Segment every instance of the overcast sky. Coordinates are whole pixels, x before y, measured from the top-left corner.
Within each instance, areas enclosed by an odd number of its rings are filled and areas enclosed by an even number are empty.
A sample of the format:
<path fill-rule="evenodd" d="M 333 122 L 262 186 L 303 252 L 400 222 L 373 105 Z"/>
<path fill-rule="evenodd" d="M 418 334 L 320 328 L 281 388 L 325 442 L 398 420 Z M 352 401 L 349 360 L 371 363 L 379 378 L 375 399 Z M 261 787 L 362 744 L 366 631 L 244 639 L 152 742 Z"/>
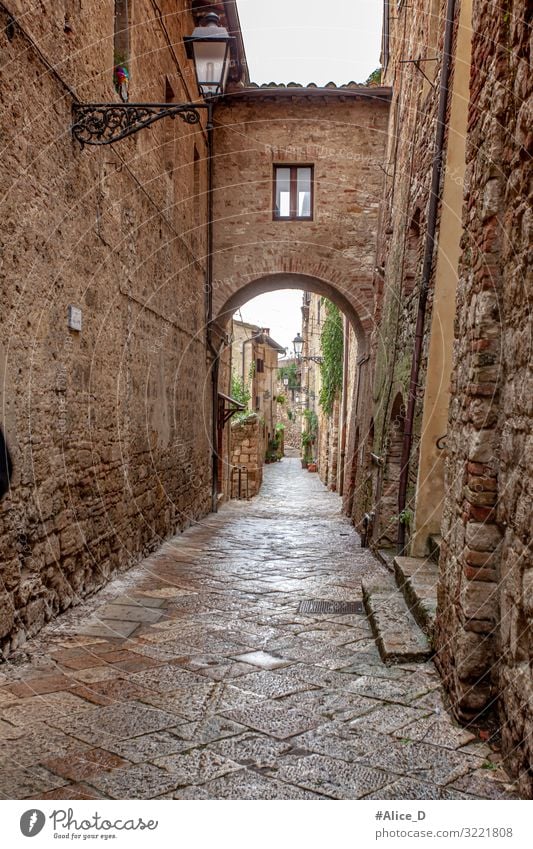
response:
<path fill-rule="evenodd" d="M 260 84 L 271 82 L 283 83 L 294 82 L 305 84 L 313 82 L 323 86 L 330 81 L 341 84 L 351 81 L 364 82 L 379 65 L 382 19 L 382 0 L 338 0 L 331 8 L 331 14 L 326 13 L 323 0 L 271 0 L 266 4 L 261 0 L 238 0 L 238 7 L 251 80 Z M 249 302 L 241 310 L 243 320 L 270 328 L 273 337 L 282 345 L 292 348 L 292 340 L 301 326 L 301 292 L 293 290 L 262 295 Z"/>
<path fill-rule="evenodd" d="M 304 84 L 311 82 L 323 85 L 330 81 L 340 84 L 351 81 L 364 82 L 379 65 L 383 0 L 338 0 L 328 9 L 321 0 L 271 0 L 266 4 L 261 0 L 237 0 L 251 80 L 258 83 L 278 82 L 287 83 L 292 81 Z"/>

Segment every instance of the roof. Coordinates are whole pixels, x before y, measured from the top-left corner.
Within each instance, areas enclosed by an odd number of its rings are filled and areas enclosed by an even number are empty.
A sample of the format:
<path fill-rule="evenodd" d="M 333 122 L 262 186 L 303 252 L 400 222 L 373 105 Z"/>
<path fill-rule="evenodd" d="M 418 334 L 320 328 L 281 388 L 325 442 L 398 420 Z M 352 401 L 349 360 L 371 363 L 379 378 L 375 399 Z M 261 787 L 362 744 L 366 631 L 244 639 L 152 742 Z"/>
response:
<path fill-rule="evenodd" d="M 392 88 L 383 86 L 359 84 L 352 81 L 346 84 L 338 86 L 332 82 L 322 87 L 312 83 L 305 85 L 292 82 L 287 84 L 270 83 L 261 85 L 252 83 L 226 91 L 222 102 L 233 99 L 282 98 L 314 98 L 321 97 L 343 99 L 361 98 L 389 102 L 392 97 Z"/>
<path fill-rule="evenodd" d="M 272 348 L 280 353 L 286 354 L 286 349 L 278 343 L 270 336 L 266 334 L 261 334 L 258 338 L 259 344 L 264 344 L 268 345 Z"/>
<path fill-rule="evenodd" d="M 234 319 L 233 324 L 248 328 L 253 331 L 251 337 L 259 344 L 268 345 L 272 348 L 280 353 L 286 354 L 286 349 L 278 343 L 268 334 L 264 332 L 264 328 L 246 322 L 238 321 Z"/>

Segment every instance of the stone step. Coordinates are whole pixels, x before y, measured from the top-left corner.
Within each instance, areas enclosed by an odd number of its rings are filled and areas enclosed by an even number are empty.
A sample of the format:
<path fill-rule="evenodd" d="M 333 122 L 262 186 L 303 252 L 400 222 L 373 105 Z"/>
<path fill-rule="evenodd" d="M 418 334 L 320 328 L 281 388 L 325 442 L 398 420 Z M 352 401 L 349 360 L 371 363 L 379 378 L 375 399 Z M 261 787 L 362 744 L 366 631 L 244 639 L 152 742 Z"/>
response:
<path fill-rule="evenodd" d="M 397 663 L 425 662 L 432 653 L 427 637 L 419 628 L 394 580 L 384 576 L 377 585 L 371 581 L 362 581 L 363 599 L 368 618 L 381 656 L 385 662 Z"/>
<path fill-rule="evenodd" d="M 428 537 L 429 555 L 430 559 L 437 564 L 439 563 L 441 543 L 442 543 L 442 536 L 439 534 L 433 534 Z"/>
<path fill-rule="evenodd" d="M 397 584 L 401 591 L 416 621 L 431 640 L 433 636 L 437 603 L 437 591 L 438 567 L 436 563 L 430 559 L 396 556 L 394 560 L 395 571 Z"/>

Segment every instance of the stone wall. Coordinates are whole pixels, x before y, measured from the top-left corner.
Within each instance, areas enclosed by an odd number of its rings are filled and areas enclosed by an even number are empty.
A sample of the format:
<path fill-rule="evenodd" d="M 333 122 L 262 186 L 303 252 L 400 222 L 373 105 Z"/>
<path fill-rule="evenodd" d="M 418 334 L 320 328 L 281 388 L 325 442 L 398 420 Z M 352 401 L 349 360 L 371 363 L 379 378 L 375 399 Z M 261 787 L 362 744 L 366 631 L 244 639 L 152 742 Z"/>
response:
<path fill-rule="evenodd" d="M 81 149 L 70 135 L 72 105 L 76 98 L 87 101 L 117 101 L 113 86 L 113 3 L 101 0 L 72 4 L 71 29 L 64 31 L 64 4 L 49 0 L 34 4 L 4 0 L 0 4 L 0 100 L 2 129 L 0 268 L 0 386 L 2 418 L 15 467 L 11 493 L 0 504 L 0 642 L 6 654 L 53 616 L 104 584 L 118 570 L 125 569 L 167 536 L 205 514 L 210 504 L 210 395 L 204 327 L 205 185 L 205 131 L 177 122 L 163 122 L 133 138 L 104 149 Z M 166 80 L 170 80 L 177 100 L 195 97 L 181 42 L 182 31 L 191 31 L 194 22 L 184 3 L 162 2 L 166 31 L 150 0 L 137 0 L 132 30 L 131 99 L 164 101 Z M 82 309 L 82 332 L 67 329 L 67 309 L 70 304 Z M 196 148 L 200 161 L 195 182 L 193 162 Z"/>
<path fill-rule="evenodd" d="M 415 329 L 420 292 L 424 234 L 426 230 L 439 91 L 429 83 L 424 74 L 438 83 L 441 61 L 423 63 L 423 75 L 406 57 L 438 57 L 442 54 L 444 0 L 419 0 L 408 4 L 389 4 L 390 34 L 383 81 L 393 89 L 388 130 L 388 142 L 384 165 L 385 175 L 374 272 L 374 329 L 370 346 L 371 360 L 361 363 L 358 397 L 359 458 L 351 495 L 344 504 L 358 526 L 365 513 L 376 512 L 376 544 L 394 547 L 397 533 L 399 465 L 403 433 L 397 433 L 401 417 L 398 406 L 407 401 L 413 353 Z M 415 406 L 414 437 L 408 488 L 408 504 L 414 511 L 418 464 L 418 448 L 423 410 L 423 397 L 421 392 Z M 428 348 L 426 332 L 419 382 L 421 387 L 426 383 Z M 430 327 L 434 294 L 432 279 L 424 329 Z M 380 460 L 372 462 L 371 453 Z M 448 343 L 452 346 L 450 329 Z"/>
<path fill-rule="evenodd" d="M 500 712 L 504 753 L 511 768 L 519 775 L 523 796 L 533 796 L 533 689 L 530 675 L 533 652 L 531 637 L 533 572 L 531 556 L 532 450 L 531 312 L 527 265 L 531 239 L 531 209 L 528 199 L 532 147 L 533 87 L 529 61 L 531 42 L 531 9 L 524 0 L 495 5 L 486 0 L 475 0 L 473 18 L 473 54 L 467 149 L 468 201 L 465 208 L 448 439 L 447 486 L 439 591 L 438 658 L 458 714 L 468 718 L 497 701 Z"/>
<path fill-rule="evenodd" d="M 241 475 L 241 490 L 240 497 L 254 497 L 259 491 L 262 482 L 263 468 L 266 447 L 264 432 L 264 426 L 257 415 L 252 414 L 241 422 L 234 422 L 231 426 L 230 498 L 239 498 L 239 479 L 238 470 L 242 469 L 246 473 Z"/>
<path fill-rule="evenodd" d="M 320 409 L 319 414 L 319 436 L 318 459 L 318 470 L 320 478 L 326 487 L 332 491 L 336 491 L 338 482 L 339 446 L 339 430 L 340 398 L 334 402 L 334 406 L 331 415 L 326 416 Z"/>
<path fill-rule="evenodd" d="M 215 313 L 238 307 L 255 295 L 273 288 L 306 288 L 302 276 L 306 275 L 323 284 L 321 293 L 349 307 L 351 317 L 363 334 L 368 334 L 372 324 L 372 273 L 375 256 L 375 236 L 383 176 L 381 168 L 386 136 L 388 101 L 386 94 L 372 96 L 372 90 L 338 92 L 294 87 L 280 91 L 259 89 L 238 93 L 227 98 L 215 113 L 215 237 L 218 248 L 215 259 Z M 315 165 L 314 218 L 308 221 L 273 221 L 273 165 L 285 162 Z"/>

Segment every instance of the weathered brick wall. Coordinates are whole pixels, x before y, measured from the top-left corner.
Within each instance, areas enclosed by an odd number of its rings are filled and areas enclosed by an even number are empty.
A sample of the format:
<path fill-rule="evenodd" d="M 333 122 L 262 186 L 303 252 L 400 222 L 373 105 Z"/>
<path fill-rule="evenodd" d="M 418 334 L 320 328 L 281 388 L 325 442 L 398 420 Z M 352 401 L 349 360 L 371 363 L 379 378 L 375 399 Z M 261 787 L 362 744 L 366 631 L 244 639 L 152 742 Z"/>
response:
<path fill-rule="evenodd" d="M 258 493 L 262 482 L 263 468 L 265 453 L 264 427 L 260 418 L 255 414 L 251 414 L 248 418 L 240 422 L 234 422 L 231 426 L 231 458 L 230 481 L 230 498 L 243 497 L 253 497 Z M 239 468 L 245 471 L 241 476 L 241 491 L 239 495 L 239 477 L 238 472 Z"/>
<path fill-rule="evenodd" d="M 458 713 L 469 718 L 498 696 L 504 751 L 512 768 L 519 774 L 523 795 L 533 795 L 533 691 L 530 672 L 533 659 L 531 637 L 533 570 L 530 556 L 532 480 L 531 421 L 532 417 L 530 275 L 527 265 L 531 236 L 531 210 L 528 200 L 532 148 L 533 84 L 528 62 L 531 46 L 531 9 L 524 0 L 495 5 L 485 0 L 474 2 L 471 95 L 467 149 L 468 200 L 464 214 L 464 231 L 456 329 L 452 403 L 450 409 L 447 470 L 447 495 L 443 533 L 446 543 L 441 558 L 438 635 L 439 660 Z"/>
<path fill-rule="evenodd" d="M 359 462 L 352 474 L 352 491 L 344 504 L 358 525 L 365 512 L 377 512 L 376 538 L 383 537 L 382 544 L 392 545 L 396 531 L 398 474 L 394 473 L 396 484 L 393 490 L 386 474 L 391 436 L 396 434 L 397 411 L 392 408 L 397 397 L 407 398 L 421 278 L 422 242 L 421 234 L 425 233 L 439 87 L 433 88 L 406 57 L 438 57 L 443 34 L 441 25 L 444 0 L 420 0 L 402 5 L 398 12 L 391 3 L 389 56 L 383 82 L 393 88 L 388 130 L 388 142 L 384 167 L 386 173 L 381 207 L 374 279 L 374 310 L 375 324 L 370 346 L 371 360 L 362 367 L 359 395 Z M 415 411 L 415 442 L 411 460 L 408 495 L 412 507 L 417 473 L 417 437 L 420 431 L 422 402 L 420 398 Z M 422 64 L 425 75 L 438 80 L 440 61 Z M 427 345 L 424 350 L 419 384 L 425 384 Z M 382 459 L 381 467 L 370 461 L 371 452 Z M 430 322 L 432 297 L 430 293 L 426 322 Z"/>
<path fill-rule="evenodd" d="M 319 415 L 319 432 L 318 471 L 321 479 L 325 486 L 329 489 L 333 491 L 337 489 L 337 479 L 339 459 L 339 425 L 340 403 L 338 398 L 334 403 L 334 407 L 331 415 L 327 416 L 320 410 Z"/>
<path fill-rule="evenodd" d="M 73 90 L 81 100 L 118 100 L 112 86 L 113 46 L 113 3 L 96 0 L 82 4 L 72 21 L 73 33 L 64 32 L 64 4 L 49 0 L 34 5 L 12 0 L 0 3 L 2 164 L 1 169 L 0 361 L 2 417 L 15 466 L 12 492 L 0 504 L 0 641 L 5 652 L 17 646 L 48 619 L 106 582 L 115 571 L 125 568 L 175 530 L 184 527 L 209 510 L 210 398 L 204 327 L 205 214 L 201 200 L 192 200 L 194 145 L 205 162 L 204 132 L 174 121 L 104 150 L 82 149 L 70 137 Z M 166 75 L 172 82 L 177 98 L 187 99 L 194 91 L 181 80 L 179 66 L 187 63 L 179 45 L 181 26 L 190 31 L 194 22 L 182 3 L 181 13 L 165 19 L 175 46 L 175 59 L 170 53 L 152 2 L 141 0 L 135 4 L 131 96 L 139 100 L 163 100 Z M 67 330 L 67 305 L 83 309 L 82 333 Z M 160 3 L 163 12 L 176 11 L 175 2 Z M 10 26 L 6 6 L 21 22 Z M 200 191 L 207 183 L 202 163 Z"/>
<path fill-rule="evenodd" d="M 290 99 L 265 91 L 231 97 L 215 111 L 215 237 L 218 248 L 215 260 L 215 314 L 228 305 L 238 306 L 262 290 L 272 288 L 272 281 L 261 284 L 265 277 L 278 274 L 278 288 L 305 288 L 304 274 L 323 284 L 321 293 L 335 300 L 343 299 L 354 320 L 368 332 L 372 324 L 372 273 L 375 256 L 375 234 L 383 174 L 381 167 L 386 136 L 388 101 L 346 95 L 344 101 L 337 94 L 316 98 L 317 91 L 295 88 Z M 273 164 L 283 162 L 315 164 L 314 217 L 312 221 L 272 221 Z"/>

